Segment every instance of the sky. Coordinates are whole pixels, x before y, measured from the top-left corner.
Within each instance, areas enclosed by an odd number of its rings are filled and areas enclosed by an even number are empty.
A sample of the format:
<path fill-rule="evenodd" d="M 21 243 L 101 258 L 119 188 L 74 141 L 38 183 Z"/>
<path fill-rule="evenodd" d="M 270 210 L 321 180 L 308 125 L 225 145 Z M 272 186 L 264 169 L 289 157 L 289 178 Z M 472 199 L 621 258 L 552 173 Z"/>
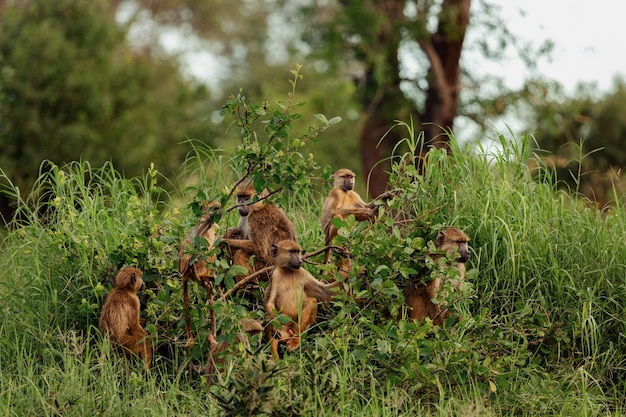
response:
<path fill-rule="evenodd" d="M 596 81 L 601 90 L 610 89 L 615 75 L 626 76 L 626 4 L 626 0 L 495 0 L 500 4 L 513 32 L 527 39 L 539 41 L 546 38 L 552 39 L 555 44 L 552 62 L 542 62 L 538 69 L 540 73 L 559 81 L 565 86 L 568 93 L 574 92 L 576 83 L 583 81 Z M 518 83 L 524 74 L 512 61 L 505 70 L 512 84 Z M 518 10 L 524 10 L 527 15 L 521 16 Z"/>
<path fill-rule="evenodd" d="M 539 60 L 535 75 L 558 81 L 562 85 L 568 97 L 575 96 L 578 83 L 595 83 L 599 94 L 611 91 L 616 77 L 621 76 L 626 80 L 626 25 L 624 21 L 626 14 L 626 0 L 490 0 L 499 6 L 508 28 L 516 37 L 538 45 L 547 39 L 553 40 L 554 46 L 551 58 Z M 488 129 L 486 138 L 476 125 L 460 117 L 455 120 L 455 135 L 462 141 L 476 139 L 492 139 L 500 134 L 517 136 L 526 129 L 526 122 L 523 115 L 515 113 L 509 113 L 492 121 L 492 129 Z M 471 61 L 478 73 L 503 75 L 505 82 L 510 89 L 520 88 L 531 73 L 520 60 L 513 58 L 507 61 L 489 62 Z M 476 12 L 481 8 L 477 7 L 471 12 Z M 472 5 L 479 5 L 476 1 Z"/>

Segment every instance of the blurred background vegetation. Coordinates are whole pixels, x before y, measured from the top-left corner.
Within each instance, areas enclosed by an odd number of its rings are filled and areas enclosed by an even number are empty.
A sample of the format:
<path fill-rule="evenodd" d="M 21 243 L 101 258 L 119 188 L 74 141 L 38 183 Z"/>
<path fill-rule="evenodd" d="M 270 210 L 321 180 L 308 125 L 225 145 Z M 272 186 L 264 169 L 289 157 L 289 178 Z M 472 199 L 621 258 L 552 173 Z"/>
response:
<path fill-rule="evenodd" d="M 215 147 L 230 148 L 237 142 L 218 112 L 228 96 L 242 90 L 252 101 L 282 95 L 286 91 L 285 76 L 296 63 L 304 63 L 305 81 L 299 85 L 298 100 L 306 102 L 305 114 L 321 113 L 344 121 L 326 132 L 327 140 L 309 145 L 318 160 L 335 168 L 350 166 L 360 175 L 360 188 L 374 195 L 385 189 L 389 164 L 385 161 L 402 139 L 402 129 L 391 129 L 396 120 L 414 121 L 426 146 L 447 147 L 446 131 L 471 124 L 475 133 L 457 136 L 461 141 L 481 140 L 495 119 L 507 114 L 523 121 L 524 129 L 533 135 L 546 160 L 556 168 L 563 188 L 583 193 L 602 206 L 620 198 L 626 154 L 623 142 L 626 120 L 620 116 L 626 100 L 625 82 L 616 79 L 613 91 L 598 94 L 593 85 L 582 85 L 574 96 L 567 96 L 557 82 L 542 78 L 535 68 L 538 61 L 551 55 L 551 41 L 535 45 L 510 33 L 498 5 L 482 0 L 471 0 L 351 1 L 241 0 L 236 8 L 230 2 L 215 0 L 0 0 L 0 168 L 3 174 L 0 191 L 13 182 L 26 196 L 48 160 L 60 165 L 82 159 L 97 167 L 109 161 L 126 176 L 141 175 L 153 163 L 166 178 L 175 178 L 189 150 L 189 138 Z M 503 74 L 479 74 L 461 58 L 461 51 L 498 63 L 515 53 L 535 76 L 515 91 L 504 86 Z M 12 196 L 0 193 L 0 211 L 6 223 L 13 216 Z M 466 38 L 467 33 L 489 33 Z"/>

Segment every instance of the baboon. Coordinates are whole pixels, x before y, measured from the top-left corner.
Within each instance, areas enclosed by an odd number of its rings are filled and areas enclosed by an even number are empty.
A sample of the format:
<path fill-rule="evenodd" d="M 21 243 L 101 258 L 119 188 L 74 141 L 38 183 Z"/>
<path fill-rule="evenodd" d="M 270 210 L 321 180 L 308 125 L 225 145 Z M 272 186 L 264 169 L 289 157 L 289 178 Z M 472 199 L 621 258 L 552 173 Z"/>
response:
<path fill-rule="evenodd" d="M 375 200 L 387 200 L 395 194 L 390 191 L 382 194 L 376 199 L 369 203 L 365 203 L 359 195 L 353 190 L 355 182 L 355 176 L 354 172 L 343 167 L 334 173 L 334 188 L 330 191 L 323 204 L 321 219 L 321 223 L 325 238 L 325 244 L 329 245 L 337 234 L 337 229 L 332 223 L 332 218 L 337 218 L 346 219 L 350 214 L 354 215 L 357 221 L 373 221 L 377 214 Z M 340 270 L 344 276 L 350 268 L 350 260 L 344 256 Z M 331 250 L 326 250 L 324 263 L 328 263 Z"/>
<path fill-rule="evenodd" d="M 152 351 L 147 339 L 148 333 L 142 328 L 139 317 L 140 303 L 137 293 L 143 286 L 142 271 L 133 267 L 125 267 L 119 271 L 116 277 L 115 287 L 104 304 L 99 321 L 100 332 L 111 340 L 116 347 L 127 356 L 138 354 L 142 359 L 146 368 L 151 367 Z"/>
<path fill-rule="evenodd" d="M 178 266 L 183 282 L 183 294 L 185 314 L 185 321 L 188 340 L 188 345 L 193 346 L 193 337 L 191 329 L 189 313 L 189 306 L 188 283 L 191 280 L 196 282 L 206 290 L 208 297 L 211 293 L 211 282 L 214 278 L 214 271 L 206 266 L 216 260 L 215 254 L 209 256 L 204 259 L 193 259 L 194 256 L 188 252 L 194 245 L 196 238 L 203 238 L 207 241 L 208 251 L 212 248 L 216 240 L 219 229 L 219 225 L 215 222 L 218 217 L 221 206 L 216 202 L 206 202 L 201 206 L 202 214 L 199 218 L 196 226 L 191 229 L 181 244 L 179 249 L 178 258 Z"/>
<path fill-rule="evenodd" d="M 236 196 L 240 218 L 238 227 L 228 229 L 222 241 L 230 247 L 233 264 L 245 266 L 249 273 L 272 264 L 271 249 L 272 245 L 282 240 L 297 240 L 294 226 L 281 209 L 263 200 L 254 201 L 255 196 L 262 198 L 267 196 L 267 191 L 257 194 L 252 183 L 248 180 L 238 188 Z M 254 256 L 254 266 L 250 265 L 250 256 Z"/>
<path fill-rule="evenodd" d="M 280 342 L 285 342 L 288 351 L 293 351 L 299 346 L 301 333 L 309 326 L 315 324 L 316 318 L 318 301 L 325 301 L 330 300 L 333 294 L 331 288 L 338 286 L 340 282 L 325 283 L 314 278 L 306 269 L 302 268 L 301 248 L 297 242 L 290 240 L 284 240 L 272 245 L 272 253 L 275 267 L 271 276 L 269 284 L 265 290 L 264 303 L 267 318 L 269 323 L 278 314 L 284 314 L 290 318 L 291 322 L 282 325 L 281 330 L 276 330 L 271 322 L 267 327 L 267 331 L 273 356 L 279 360 L 278 346 Z"/>
<path fill-rule="evenodd" d="M 209 342 L 210 350 L 205 370 L 206 372 L 206 380 L 208 384 L 212 383 L 216 370 L 216 365 L 225 365 L 225 359 L 223 352 L 230 348 L 231 344 L 227 341 L 222 341 L 218 342 L 211 332 L 207 337 Z M 237 343 L 243 343 L 249 345 L 250 338 L 256 335 L 260 335 L 263 330 L 263 326 L 259 321 L 249 318 L 244 318 L 234 327 L 235 336 L 234 338 Z M 261 339 L 259 336 L 258 340 L 260 343 Z"/>
<path fill-rule="evenodd" d="M 431 318 L 434 324 L 441 325 L 449 315 L 449 311 L 447 307 L 442 308 L 442 303 L 435 304 L 432 299 L 444 295 L 441 291 L 445 277 L 437 277 L 425 284 L 420 283 L 416 284 L 409 284 L 404 290 L 404 294 L 406 303 L 409 308 L 408 317 L 411 320 L 422 321 L 427 316 Z M 469 238 L 461 230 L 451 227 L 440 231 L 435 240 L 435 247 L 439 250 L 451 254 L 457 251 L 459 256 L 455 265 L 459 272 L 459 277 L 452 282 L 452 289 L 459 289 L 464 279 L 466 270 L 465 263 L 469 260 L 470 256 L 468 246 Z M 431 257 L 436 262 L 445 255 L 439 254 Z"/>

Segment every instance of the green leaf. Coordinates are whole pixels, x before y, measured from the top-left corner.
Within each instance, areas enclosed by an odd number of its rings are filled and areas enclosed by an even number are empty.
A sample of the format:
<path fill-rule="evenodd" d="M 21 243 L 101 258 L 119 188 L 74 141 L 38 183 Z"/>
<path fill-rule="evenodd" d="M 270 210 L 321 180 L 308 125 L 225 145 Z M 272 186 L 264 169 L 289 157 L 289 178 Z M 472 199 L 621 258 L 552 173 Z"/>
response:
<path fill-rule="evenodd" d="M 322 114 L 315 114 L 314 117 L 320 122 L 325 125 L 329 125 L 327 124 L 329 123 L 326 117 Z"/>
<path fill-rule="evenodd" d="M 337 124 L 342 121 L 342 118 L 339 116 L 335 116 L 328 121 L 328 125 L 333 125 Z"/>
<path fill-rule="evenodd" d="M 403 266 L 399 268 L 399 271 L 402 276 L 403 277 L 408 279 L 409 278 L 412 276 L 415 276 L 417 273 L 418 272 L 414 269 L 409 267 Z"/>
<path fill-rule="evenodd" d="M 229 269 L 226 276 L 229 278 L 239 275 L 247 275 L 249 270 L 245 267 L 240 265 L 234 265 L 229 268 Z"/>
<path fill-rule="evenodd" d="M 375 276 L 380 275 L 381 272 L 384 271 L 390 271 L 390 268 L 386 265 L 381 265 L 377 267 L 374 273 Z"/>

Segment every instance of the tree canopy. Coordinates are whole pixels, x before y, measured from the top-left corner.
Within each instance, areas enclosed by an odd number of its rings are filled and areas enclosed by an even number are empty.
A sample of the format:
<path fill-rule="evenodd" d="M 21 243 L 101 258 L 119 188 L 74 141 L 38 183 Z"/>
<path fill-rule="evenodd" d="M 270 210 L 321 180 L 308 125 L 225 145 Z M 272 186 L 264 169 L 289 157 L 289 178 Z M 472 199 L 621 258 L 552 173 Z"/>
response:
<path fill-rule="evenodd" d="M 402 138 L 402 133 L 392 128 L 398 120 L 413 119 L 424 134 L 422 149 L 447 146 L 447 132 L 452 131 L 457 114 L 482 124 L 487 116 L 500 115 L 506 108 L 508 90 L 502 86 L 500 74 L 479 75 L 463 62 L 462 51 L 469 51 L 489 60 L 497 61 L 510 56 L 511 49 L 524 59 L 525 65 L 532 65 L 546 45 L 533 46 L 509 32 L 498 7 L 488 0 L 395 0 L 382 2 L 371 0 L 318 2 L 289 0 L 245 1 L 235 11 L 228 3 L 212 2 L 209 14 L 206 1 L 183 2 L 174 0 L 163 2 L 125 0 L 120 2 L 136 11 L 135 17 L 144 12 L 153 22 L 168 28 L 175 27 L 185 33 L 192 33 L 204 40 L 204 49 L 214 54 L 227 75 L 224 80 L 253 90 L 269 82 L 257 78 L 258 73 L 267 73 L 278 67 L 287 69 L 297 62 L 306 62 L 304 74 L 310 75 L 310 67 L 315 73 L 316 85 L 305 99 L 313 101 L 333 100 L 339 82 L 352 87 L 341 89 L 345 97 L 342 118 L 352 124 L 344 135 L 336 134 L 341 141 L 359 148 L 361 167 L 353 167 L 361 174 L 370 174 L 370 193 L 376 194 L 386 187 L 389 156 Z M 472 33 L 489 33 L 489 36 L 474 35 L 467 44 L 466 35 Z M 349 159 L 348 163 L 359 164 L 357 160 Z M 324 85 L 336 86 L 334 92 Z M 356 111 L 358 117 L 347 116 Z"/>
<path fill-rule="evenodd" d="M 539 99 L 535 100 L 530 108 L 532 116 L 528 122 L 528 129 L 536 139 L 537 148 L 550 152 L 546 157 L 564 188 L 581 193 L 601 206 L 610 201 L 619 201 L 626 190 L 626 179 L 622 170 L 626 165 L 626 122 L 623 117 L 623 110 L 626 105 L 626 85 L 624 80 L 616 79 L 613 90 L 599 95 L 596 86 L 592 84 L 580 84 L 574 97 L 567 97 L 557 85 L 547 89 L 542 85 L 534 85 L 549 94 L 535 94 Z"/>
<path fill-rule="evenodd" d="M 372 170 L 371 193 L 376 195 L 384 190 L 387 181 L 384 166 L 375 164 L 390 157 L 403 138 L 401 132 L 390 130 L 397 120 L 407 120 L 412 117 L 423 136 L 417 151 L 424 155 L 430 148 L 447 148 L 448 135 L 453 129 L 458 115 L 465 115 L 482 125 L 486 117 L 501 114 L 506 107 L 492 105 L 496 99 L 502 104 L 512 92 L 504 88 L 499 74 L 491 74 L 485 79 L 476 74 L 462 59 L 462 52 L 470 49 L 478 52 L 483 59 L 499 61 L 512 49 L 525 59 L 526 65 L 532 66 L 546 45 L 531 47 L 528 42 L 514 36 L 507 28 L 498 9 L 488 1 L 454 0 L 388 1 L 361 0 L 331 2 L 324 8 L 313 6 L 308 9 L 309 14 L 316 17 L 312 29 L 306 32 L 304 39 L 328 62 L 342 74 L 351 74 L 358 87 L 357 94 L 363 117 L 359 138 L 364 172 Z M 488 37 L 474 36 L 470 45 L 465 42 L 469 31 L 490 33 Z M 497 86 L 495 96 L 489 93 L 492 86 Z"/>
<path fill-rule="evenodd" d="M 117 168 L 129 175 L 140 175 L 153 161 L 163 173 L 171 173 L 180 166 L 185 150 L 177 144 L 189 137 L 207 138 L 209 125 L 206 120 L 208 92 L 206 88 L 183 78 L 175 60 L 154 53 L 150 49 L 139 50 L 132 48 L 126 40 L 126 31 L 118 25 L 107 1 L 58 0 L 54 1 L 19 2 L 5 7 L 0 16 L 0 105 L 0 167 L 9 179 L 23 190 L 29 189 L 44 159 L 59 164 L 81 159 L 98 166 L 111 160 Z M 2 204 L 5 217 L 9 212 L 5 198 Z"/>

